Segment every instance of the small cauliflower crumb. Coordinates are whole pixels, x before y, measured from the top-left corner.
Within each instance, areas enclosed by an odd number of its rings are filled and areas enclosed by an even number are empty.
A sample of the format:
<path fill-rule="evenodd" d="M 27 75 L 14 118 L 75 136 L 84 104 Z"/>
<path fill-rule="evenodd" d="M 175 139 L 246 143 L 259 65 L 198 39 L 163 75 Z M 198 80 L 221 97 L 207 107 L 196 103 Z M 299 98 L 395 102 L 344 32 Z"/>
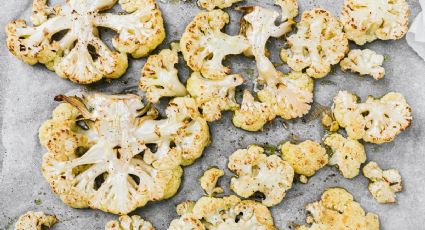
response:
<path fill-rule="evenodd" d="M 212 196 L 217 193 L 222 193 L 224 192 L 222 188 L 220 187 L 216 187 L 216 185 L 220 177 L 224 175 L 224 171 L 218 168 L 211 168 L 206 171 L 205 171 L 203 175 L 200 179 L 200 184 L 203 189 L 206 193 L 207 195 Z"/>
<path fill-rule="evenodd" d="M 396 202 L 396 193 L 402 191 L 402 179 L 400 174 L 398 170 L 394 169 L 383 170 L 379 167 L 377 163 L 372 161 L 367 164 L 363 169 L 363 173 L 365 177 L 367 177 L 370 181 L 368 188 L 375 200 L 376 200 L 380 203 L 392 203 Z"/>
<path fill-rule="evenodd" d="M 351 70 L 352 72 L 356 72 L 362 75 L 368 75 L 372 76 L 375 80 L 379 80 L 383 78 L 385 74 L 385 70 L 382 65 L 384 61 L 384 56 L 380 55 L 373 51 L 368 49 L 360 50 L 356 49 L 350 51 L 347 57 L 340 62 L 341 69 L 344 71 Z"/>
<path fill-rule="evenodd" d="M 336 165 L 342 174 L 346 178 L 352 178 L 356 177 L 359 173 L 361 164 L 366 161 L 366 154 L 363 146 L 359 141 L 348 138 L 345 138 L 339 134 L 335 133 L 325 137 L 324 144 L 330 147 L 333 153 L 329 161 L 329 165 Z"/>
<path fill-rule="evenodd" d="M 197 3 L 199 6 L 209 11 L 211 11 L 216 8 L 223 9 L 232 6 L 232 4 L 242 1 L 243 0 L 198 0 Z"/>
<path fill-rule="evenodd" d="M 339 130 L 339 125 L 337 121 L 336 122 L 331 111 L 326 111 L 322 113 L 322 117 L 321 122 L 324 128 L 330 131 L 331 132 L 335 132 Z"/>
<path fill-rule="evenodd" d="M 238 176 L 233 178 L 232 177 L 230 188 L 241 197 L 248 198 L 252 196 L 257 192 L 264 194 L 262 198 L 262 203 L 269 207 L 280 203 L 286 194 L 285 192 L 291 188 L 294 175 L 294 170 L 289 163 L 283 160 L 279 157 L 275 155 L 267 156 L 264 152 L 264 148 L 253 145 L 246 149 L 240 149 L 233 153 L 229 158 L 228 168 Z"/>
<path fill-rule="evenodd" d="M 136 215 L 131 216 L 123 215 L 124 216 L 120 216 L 118 220 L 113 220 L 107 223 L 105 227 L 105 230 L 155 230 L 155 229 L 150 222 L 143 220 L 140 216 Z"/>
<path fill-rule="evenodd" d="M 297 226 L 296 225 L 295 230 L 317 230 L 321 229 L 325 230 L 338 229 L 346 229 L 349 225 L 349 229 L 362 230 L 379 230 L 380 226 L 379 221 L 379 217 L 373 213 L 366 213 L 360 205 L 359 203 L 355 202 L 352 195 L 343 188 L 330 188 L 325 191 L 321 197 L 321 200 L 307 205 L 306 209 L 309 213 L 307 218 L 307 222 L 310 226 L 305 225 Z"/>
<path fill-rule="evenodd" d="M 303 178 L 300 177 L 301 181 L 306 181 L 307 177 L 314 176 L 315 172 L 324 167 L 328 162 L 328 156 L 326 153 L 326 149 L 322 147 L 319 143 L 312 141 L 308 140 L 298 144 L 292 144 L 289 142 L 287 142 L 281 146 L 281 150 L 282 158 L 286 161 L 291 164 L 296 174 L 300 174 Z"/>
<path fill-rule="evenodd" d="M 377 1 L 369 0 L 345 0 L 341 15 L 341 20 L 344 25 L 344 29 L 349 39 L 353 41 L 358 45 L 363 45 L 368 42 L 371 42 L 377 39 L 386 40 L 393 40 L 400 39 L 408 32 L 408 27 L 409 7 L 406 0 L 381 0 Z"/>
<path fill-rule="evenodd" d="M 27 213 L 19 217 L 17 222 L 16 222 L 14 230 L 41 230 L 43 226 L 50 228 L 57 222 L 57 218 L 53 215 L 46 215 L 42 212 L 38 212 L 28 211 Z"/>

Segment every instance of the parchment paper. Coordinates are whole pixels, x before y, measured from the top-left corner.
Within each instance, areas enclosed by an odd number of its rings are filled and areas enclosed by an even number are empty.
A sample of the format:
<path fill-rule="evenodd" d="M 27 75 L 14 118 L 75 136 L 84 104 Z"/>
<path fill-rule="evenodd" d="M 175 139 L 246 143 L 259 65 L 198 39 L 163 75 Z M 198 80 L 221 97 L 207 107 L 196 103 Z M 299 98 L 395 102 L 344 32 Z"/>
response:
<path fill-rule="evenodd" d="M 53 99 L 55 95 L 77 89 L 93 90 L 114 93 L 137 90 L 138 75 L 146 59 L 130 60 L 130 67 L 124 77 L 109 83 L 104 82 L 88 87 L 80 86 L 58 77 L 41 65 L 30 66 L 18 60 L 6 50 L 4 29 L 8 20 L 20 18 L 28 20 L 31 12 L 31 0 L 1 0 L 0 33 L 0 76 L 1 130 L 2 144 L 0 148 L 0 229 L 10 229 L 19 215 L 31 210 L 43 211 L 56 214 L 60 222 L 53 229 L 103 229 L 106 222 L 117 217 L 95 210 L 81 210 L 69 208 L 55 195 L 51 192 L 48 184 L 41 174 L 41 157 L 45 151 L 39 144 L 37 134 L 40 124 L 51 116 L 51 112 L 57 104 Z M 408 46 L 404 38 L 398 41 L 377 41 L 365 46 L 389 57 L 384 66 L 388 72 L 383 80 L 376 81 L 371 78 L 361 78 L 354 74 L 341 72 L 339 67 L 330 75 L 324 79 L 315 81 L 315 105 L 330 106 L 332 99 L 339 90 L 349 90 L 355 92 L 364 99 L 368 95 L 380 96 L 391 91 L 397 91 L 403 93 L 413 108 L 414 121 L 412 127 L 402 134 L 393 142 L 379 146 L 366 143 L 367 159 L 377 161 L 382 168 L 398 168 L 402 174 L 404 190 L 397 195 L 398 204 L 380 205 L 371 196 L 367 188 L 368 180 L 361 175 L 352 180 L 343 179 L 335 168 L 328 167 L 321 170 L 305 185 L 296 183 L 281 203 L 272 209 L 275 222 L 280 229 L 288 229 L 295 223 L 304 223 L 306 214 L 304 204 L 318 200 L 325 188 L 338 186 L 346 188 L 365 209 L 379 214 L 382 229 L 423 229 L 425 225 L 425 134 L 424 130 L 425 114 L 424 104 L 425 92 L 425 64 Z M 203 157 L 190 167 L 185 168 L 184 180 L 177 195 L 169 200 L 150 204 L 134 212 L 153 223 L 157 229 L 166 229 L 172 219 L 176 217 L 175 205 L 187 199 L 197 200 L 203 193 L 197 182 L 203 171 L 211 166 L 218 166 L 226 171 L 226 175 L 221 182 L 229 195 L 228 184 L 231 174 L 226 167 L 229 155 L 237 149 L 246 147 L 250 144 L 267 144 L 275 145 L 290 138 L 292 133 L 302 140 L 309 139 L 320 141 L 324 133 L 318 120 L 300 119 L 289 121 L 276 120 L 260 133 L 249 133 L 235 128 L 230 121 L 231 114 L 227 113 L 221 121 L 211 123 L 212 143 L 206 150 Z M 199 10 L 193 1 L 179 2 L 172 2 L 159 2 L 166 23 L 167 39 L 160 48 L 167 47 L 170 41 L 179 39 L 186 25 Z M 241 57 L 232 57 L 226 62 L 231 64 L 234 72 L 243 74 L 247 82 L 246 87 L 251 88 L 249 72 L 252 68 L 256 76 L 255 63 L 252 59 Z M 329 10 L 335 15 L 339 15 L 343 0 L 300 0 L 300 12 L 320 6 Z M 231 23 L 227 28 L 228 33 L 237 34 L 241 14 L 231 10 Z M 418 0 L 409 0 L 412 20 L 420 10 Z M 273 41 L 270 49 L 273 54 L 273 61 L 278 62 L 278 50 L 282 42 Z M 190 71 L 180 63 L 180 76 L 186 80 Z M 270 1 L 261 1 L 261 5 L 272 5 Z M 103 35 L 108 41 L 111 34 Z M 255 4 L 254 0 L 243 4 Z M 161 108 L 168 102 L 163 100 Z"/>

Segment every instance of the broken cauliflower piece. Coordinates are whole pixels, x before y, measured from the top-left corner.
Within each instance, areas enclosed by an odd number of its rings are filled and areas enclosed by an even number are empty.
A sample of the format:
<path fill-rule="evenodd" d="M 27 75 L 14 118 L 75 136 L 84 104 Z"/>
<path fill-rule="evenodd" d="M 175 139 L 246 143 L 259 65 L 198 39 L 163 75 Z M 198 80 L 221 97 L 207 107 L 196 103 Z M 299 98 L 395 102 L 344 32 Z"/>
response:
<path fill-rule="evenodd" d="M 368 187 L 375 200 L 376 200 L 380 203 L 392 203 L 396 202 L 396 193 L 402 191 L 402 181 L 401 176 L 398 170 L 394 169 L 382 170 L 376 162 L 369 162 L 363 169 L 364 176 L 368 178 L 372 182 L 370 182 Z"/>
<path fill-rule="evenodd" d="M 232 154 L 229 158 L 228 168 L 237 175 L 237 177 L 232 178 L 230 188 L 237 194 L 242 197 L 247 198 L 258 192 L 262 193 L 264 197 L 263 198 L 262 203 L 268 207 L 273 206 L 281 202 L 285 195 L 286 190 L 289 190 L 292 186 L 294 171 L 290 164 L 275 155 L 268 156 L 264 153 L 264 149 L 258 146 L 253 145 L 246 149 L 241 149 Z"/>
<path fill-rule="evenodd" d="M 242 1 L 243 0 L 198 0 L 197 3 L 199 6 L 209 11 L 211 11 L 215 9 L 216 8 L 223 9 L 231 6 L 235 3 Z"/>
<path fill-rule="evenodd" d="M 350 51 L 347 57 L 340 62 L 341 69 L 344 71 L 351 70 L 352 72 L 356 72 L 362 75 L 368 75 L 372 76 L 375 80 L 379 80 L 383 78 L 385 74 L 385 70 L 382 66 L 384 61 L 384 57 L 371 50 L 367 49 L 361 50 L 358 49 Z"/>
<path fill-rule="evenodd" d="M 225 191 L 220 187 L 216 187 L 218 181 L 220 177 L 224 175 L 224 171 L 218 168 L 211 168 L 206 171 L 205 171 L 203 175 L 200 179 L 200 184 L 202 188 L 206 193 L 207 195 L 212 196 L 217 193 L 222 193 Z"/>
<path fill-rule="evenodd" d="M 317 171 L 324 167 L 328 162 L 328 156 L 326 153 L 326 149 L 322 147 L 319 143 L 312 141 L 308 140 L 298 144 L 292 144 L 289 142 L 287 142 L 281 146 L 281 152 L 283 160 L 287 161 L 291 165 L 295 172 L 295 173 L 306 177 L 310 177 L 314 175 Z"/>
<path fill-rule="evenodd" d="M 55 100 L 67 102 L 55 109 L 52 119 L 45 122 L 40 129 L 40 141 L 48 150 L 43 159 L 42 172 L 54 191 L 67 204 L 75 208 L 84 208 L 89 207 L 116 214 L 126 214 L 139 207 L 143 206 L 149 201 L 155 201 L 165 199 L 174 195 L 179 187 L 182 174 L 181 165 L 188 165 L 201 156 L 203 150 L 209 142 L 209 135 L 208 126 L 205 120 L 201 118 L 194 100 L 190 98 L 176 98 L 171 101 L 166 111 L 168 118 L 160 120 L 156 120 L 158 112 L 148 106 L 144 106 L 140 97 L 136 95 L 124 95 L 84 94 L 80 97 L 58 95 Z M 60 133 L 60 139 L 56 134 Z"/>
<path fill-rule="evenodd" d="M 356 177 L 359 173 L 361 164 L 366 161 L 366 154 L 363 146 L 359 141 L 348 138 L 344 138 L 341 134 L 334 133 L 324 138 L 324 144 L 331 148 L 332 152 L 333 152 L 329 161 L 329 165 L 336 165 L 341 172 L 344 177 L 350 179 Z"/>
<path fill-rule="evenodd" d="M 313 10 L 304 12 L 300 21 L 297 25 L 297 33 L 288 37 L 288 40 L 289 49 L 282 49 L 281 56 L 282 60 L 288 64 L 294 71 L 302 71 L 306 68 L 306 73 L 313 78 L 321 78 L 326 76 L 331 70 L 331 66 L 339 63 L 345 56 L 348 51 L 348 41 L 343 31 L 343 27 L 339 20 L 331 15 L 331 13 L 321 8 L 317 8 Z"/>
<path fill-rule="evenodd" d="M 130 216 L 125 215 L 119 217 L 119 220 L 114 220 L 107 223 L 105 227 L 105 230 L 153 230 L 155 229 L 150 222 L 143 220 L 140 216 L 136 215 Z"/>
<path fill-rule="evenodd" d="M 44 64 L 47 68 L 56 72 L 59 76 L 80 84 L 89 84 L 105 78 L 118 78 L 126 71 L 128 64 L 127 53 L 136 58 L 145 56 L 159 45 L 165 37 L 165 32 L 161 13 L 154 0 L 120 0 L 119 3 L 126 14 L 101 13 L 101 11 L 112 8 L 117 1 L 67 1 L 65 5 L 52 7 L 47 6 L 47 1 L 35 0 L 33 6 L 34 13 L 32 17 L 34 27 L 28 26 L 24 20 L 18 20 L 10 22 L 7 27 L 7 46 L 11 53 L 25 62 L 32 65 L 38 63 Z M 113 41 L 113 45 L 118 52 L 110 50 L 100 39 L 97 27 L 105 27 L 118 32 Z M 66 33 L 57 42 L 54 38 L 55 34 Z"/>
<path fill-rule="evenodd" d="M 266 55 L 266 44 L 270 37 L 279 38 L 292 30 L 293 21 L 292 18 L 286 18 L 294 15 L 282 16 L 282 20 L 287 20 L 286 22 L 280 23 L 277 27 L 275 23 L 279 15 L 276 11 L 257 6 L 240 8 L 247 13 L 243 17 L 241 23 L 241 29 L 240 33 L 246 37 L 250 44 L 250 48 L 244 54 L 254 55 L 259 74 L 258 80 L 262 83 L 269 81 L 273 81 L 282 74 L 278 71 L 277 71 L 273 64 Z M 285 3 L 289 3 L 290 6 L 293 1 L 285 1 Z M 296 4 L 293 8 L 297 8 Z"/>
<path fill-rule="evenodd" d="M 358 103 L 359 98 L 355 95 L 346 91 L 340 91 L 334 99 L 333 112 L 335 118 L 341 127 L 345 128 L 349 137 L 353 139 L 362 139 L 367 142 L 378 144 L 380 144 L 393 141 L 397 135 L 409 127 L 412 121 L 412 112 L 411 108 L 407 103 L 403 95 L 399 93 L 391 92 L 380 98 L 376 99 L 370 96 L 368 98 L 365 103 Z"/>
<path fill-rule="evenodd" d="M 244 80 L 240 75 L 230 75 L 226 76 L 222 79 L 216 80 L 207 79 L 202 76 L 199 72 L 194 72 L 191 76 L 187 81 L 187 89 L 190 95 L 196 100 L 198 107 L 202 109 L 202 113 L 204 117 L 207 121 L 213 121 L 221 119 L 221 111 L 236 110 L 239 106 L 235 99 L 235 93 L 236 87 L 242 84 Z"/>
<path fill-rule="evenodd" d="M 276 78 L 272 81 L 268 81 L 262 90 L 258 94 L 259 100 L 271 108 L 274 114 L 288 120 L 295 118 L 302 117 L 310 111 L 313 99 L 314 80 L 305 74 L 296 72 L 292 72 L 287 75 L 282 75 Z"/>
<path fill-rule="evenodd" d="M 350 229 L 379 230 L 379 217 L 373 213 L 366 213 L 360 205 L 359 203 L 355 202 L 352 195 L 343 188 L 330 188 L 323 193 L 321 200 L 307 205 L 306 209 L 309 213 L 307 219 L 307 223 L 311 225 L 309 228 L 307 225 L 298 226 L 294 229 L 299 230 L 336 229 L 346 229 L 350 226 Z"/>
<path fill-rule="evenodd" d="M 50 228 L 57 222 L 57 218 L 53 215 L 46 215 L 42 212 L 38 212 L 28 211 L 28 212 L 18 218 L 17 222 L 16 222 L 14 230 L 41 230 L 43 226 L 46 227 Z"/>
<path fill-rule="evenodd" d="M 231 72 L 230 68 L 223 66 L 222 62 L 227 55 L 235 54 L 239 54 L 246 50 L 249 46 L 249 44 L 243 36 L 231 36 L 226 34 L 221 31 L 225 25 L 229 23 L 229 15 L 225 12 L 221 10 L 215 10 L 208 12 L 202 12 L 197 15 L 187 27 L 181 38 L 180 45 L 183 56 L 190 68 L 195 72 L 199 72 L 206 78 L 215 80 L 224 78 Z"/>
<path fill-rule="evenodd" d="M 166 49 L 162 50 L 159 54 L 150 56 L 147 61 L 142 70 L 140 81 L 140 87 L 146 94 L 148 100 L 153 103 L 158 103 L 161 97 L 181 97 L 187 95 L 186 87 L 180 82 L 178 75 L 178 70 L 174 67 L 178 62 L 178 51 L 176 46 L 174 46 L 173 49 Z"/>
<path fill-rule="evenodd" d="M 272 216 L 267 207 L 257 202 L 249 200 L 241 200 L 235 196 L 228 196 L 223 198 L 207 197 L 202 197 L 195 203 L 193 205 L 192 209 L 188 210 L 178 219 L 172 221 L 168 229 L 173 230 L 194 229 L 198 230 L 209 229 L 247 229 L 270 230 L 275 229 Z"/>
<path fill-rule="evenodd" d="M 244 90 L 243 98 L 241 106 L 239 109 L 235 111 L 232 122 L 235 126 L 248 131 L 252 131 L 252 132 L 261 130 L 265 124 L 269 121 L 273 120 L 275 116 L 272 112 L 270 107 L 265 103 L 257 102 L 252 95 L 248 90 Z"/>
<path fill-rule="evenodd" d="M 409 6 L 405 0 L 382 0 L 378 1 L 362 0 L 345 0 L 345 1 L 341 16 L 341 20 L 348 38 L 353 41 L 358 45 L 363 45 L 368 42 L 371 42 L 377 39 L 386 40 L 392 40 L 401 39 L 408 31 Z"/>
<path fill-rule="evenodd" d="M 329 110 L 326 111 L 322 113 L 322 117 L 321 122 L 324 128 L 329 131 L 331 132 L 335 132 L 339 130 L 339 125 L 337 121 L 336 122 L 331 111 Z"/>

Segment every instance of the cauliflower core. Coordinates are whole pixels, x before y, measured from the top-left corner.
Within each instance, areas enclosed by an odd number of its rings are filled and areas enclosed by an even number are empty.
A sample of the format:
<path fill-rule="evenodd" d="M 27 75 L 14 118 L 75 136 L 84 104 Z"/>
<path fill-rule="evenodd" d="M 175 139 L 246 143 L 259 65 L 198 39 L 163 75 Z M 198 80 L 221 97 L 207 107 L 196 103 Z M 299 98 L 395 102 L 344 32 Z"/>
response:
<path fill-rule="evenodd" d="M 352 195 L 342 188 L 330 188 L 323 193 L 321 200 L 307 205 L 306 209 L 310 214 L 307 218 L 307 223 L 311 225 L 310 227 L 304 225 L 295 227 L 296 230 L 305 230 L 312 229 L 310 230 L 323 229 L 345 229 L 368 230 L 379 230 L 379 217 L 373 213 L 366 213 L 360 205 L 360 204 L 354 201 Z"/>
<path fill-rule="evenodd" d="M 380 203 L 392 203 L 396 202 L 396 192 L 402 191 L 402 179 L 400 174 L 398 170 L 394 169 L 382 170 L 376 162 L 369 162 L 363 169 L 363 173 L 365 177 L 366 177 L 371 181 L 368 187 L 375 200 L 376 200 Z"/>
<path fill-rule="evenodd" d="M 342 174 L 346 178 L 352 178 L 356 177 L 359 173 L 360 169 L 360 165 L 366 161 L 366 154 L 363 146 L 359 141 L 348 138 L 344 138 L 341 134 L 334 133 L 324 138 L 324 144 L 331 148 L 333 153 L 329 161 L 329 165 L 336 165 Z"/>
<path fill-rule="evenodd" d="M 249 44 L 243 36 L 231 36 L 221 32 L 224 26 L 229 23 L 229 15 L 225 12 L 221 10 L 214 10 L 209 12 L 202 12 L 197 15 L 187 27 L 181 38 L 180 45 L 183 56 L 189 66 L 193 71 L 202 73 L 203 76 L 209 79 L 221 79 L 227 76 L 230 72 L 230 68 L 223 66 L 222 62 L 228 54 L 239 54 L 246 50 L 249 46 Z"/>
<path fill-rule="evenodd" d="M 384 61 L 384 57 L 371 50 L 367 49 L 363 50 L 356 49 L 350 51 L 347 57 L 340 62 L 341 69 L 344 71 L 351 70 L 352 72 L 356 72 L 362 75 L 368 75 L 372 76 L 375 80 L 379 80 L 383 78 L 385 74 L 385 70 L 382 66 Z"/>
<path fill-rule="evenodd" d="M 233 178 L 232 177 L 230 188 L 237 194 L 242 197 L 246 198 L 250 197 L 259 192 L 262 196 L 262 203 L 268 207 L 273 206 L 281 202 L 285 195 L 286 190 L 291 189 L 294 175 L 294 170 L 290 165 L 290 164 L 275 155 L 268 156 L 264 153 L 264 149 L 258 146 L 253 145 L 246 149 L 241 149 L 232 154 L 229 158 L 228 168 L 238 176 Z"/>
<path fill-rule="evenodd" d="M 281 146 L 281 152 L 283 160 L 287 161 L 291 165 L 294 170 L 296 174 L 302 175 L 306 177 L 310 177 L 314 175 L 316 171 L 324 167 L 328 162 L 328 156 L 326 153 L 326 149 L 322 147 L 319 143 L 312 141 L 308 140 L 298 144 L 292 144 L 289 142 L 287 142 Z"/>
<path fill-rule="evenodd" d="M 214 229 L 245 229 L 268 230 L 273 230 L 275 229 L 272 216 L 267 207 L 257 202 L 249 200 L 241 200 L 235 196 L 228 196 L 223 198 L 203 197 L 196 202 L 184 202 L 177 207 L 179 214 L 181 217 L 172 221 L 168 229 L 173 230 L 193 229 L 197 230 Z"/>
<path fill-rule="evenodd" d="M 332 108 L 334 116 L 340 127 L 345 128 L 349 137 L 353 139 L 362 139 L 368 142 L 380 144 L 393 141 L 397 135 L 409 127 L 412 121 L 412 113 L 411 108 L 407 103 L 403 95 L 399 93 L 391 92 L 380 98 L 376 99 L 370 96 L 364 103 L 358 103 L 359 98 L 355 95 L 346 91 L 340 91 L 334 99 L 334 103 Z"/>
<path fill-rule="evenodd" d="M 386 40 L 393 40 L 400 39 L 408 32 L 408 24 L 409 8 L 407 2 L 404 0 L 381 0 L 377 1 L 367 0 L 345 0 L 345 1 L 341 16 L 341 20 L 344 25 L 344 29 L 348 38 L 359 45 L 363 45 L 368 42 L 371 42 L 377 39 Z"/>
<path fill-rule="evenodd" d="M 120 216 L 118 221 L 116 220 L 111 221 L 106 224 L 105 229 L 106 230 L 153 230 L 155 229 L 150 222 L 143 220 L 140 216 L 136 215 L 131 216 L 123 215 L 124 216 Z"/>
<path fill-rule="evenodd" d="M 348 41 L 343 31 L 343 27 L 339 20 L 331 15 L 328 11 L 320 8 L 317 8 L 313 10 L 304 12 L 300 21 L 297 25 L 297 33 L 289 37 L 288 40 L 289 49 L 283 49 L 281 53 L 282 60 L 288 64 L 294 71 L 302 71 L 306 68 L 306 73 L 310 76 L 316 78 L 321 78 L 326 76 L 331 70 L 331 66 L 339 63 L 345 56 L 348 51 Z"/>
<path fill-rule="evenodd" d="M 119 78 L 126 70 L 128 65 L 127 58 L 127 52 L 136 58 L 145 56 L 159 45 L 165 37 L 165 32 L 161 13 L 154 0 L 120 0 L 119 3 L 126 14 L 99 13 L 102 11 L 112 8 L 116 2 L 106 0 L 92 1 L 84 0 L 80 1 L 74 0 L 66 1 L 65 5 L 52 7 L 48 6 L 45 0 L 35 0 L 33 4 L 33 14 L 31 19 L 35 27 L 28 26 L 24 20 L 18 20 L 10 22 L 7 27 L 7 48 L 18 58 L 32 65 L 38 63 L 45 64 L 47 68 L 56 72 L 60 77 L 69 79 L 80 84 L 89 84 L 105 78 Z M 118 52 L 112 51 L 100 39 L 97 27 L 109 28 L 117 32 L 117 36 L 113 40 L 113 46 Z M 57 35 L 62 35 L 60 39 L 56 39 Z"/>
<path fill-rule="evenodd" d="M 142 75 L 140 81 L 140 87 L 146 94 L 148 100 L 153 103 L 158 103 L 161 97 L 181 97 L 187 95 L 187 92 L 185 87 L 180 81 L 178 77 L 178 70 L 174 67 L 178 62 L 178 44 L 175 44 L 172 50 L 168 49 L 162 50 L 159 54 L 150 56 L 142 70 Z"/>
<path fill-rule="evenodd" d="M 218 168 L 211 168 L 206 171 L 205 171 L 203 175 L 200 179 L 200 184 L 202 188 L 206 193 L 207 195 L 212 196 L 216 193 L 222 193 L 224 192 L 222 188 L 220 187 L 216 187 L 216 185 L 220 177 L 224 175 L 224 171 Z"/>
<path fill-rule="evenodd" d="M 79 97 L 56 96 L 55 100 L 68 102 L 58 106 L 53 113 L 53 118 L 47 121 L 41 126 L 39 134 L 41 144 L 48 149 L 48 153 L 44 155 L 42 169 L 44 176 L 50 184 L 53 190 L 67 204 L 75 208 L 82 208 L 89 207 L 116 214 L 126 214 L 150 201 L 162 200 L 173 196 L 179 187 L 182 173 L 181 165 L 188 165 L 201 156 L 203 150 L 209 143 L 209 133 L 208 126 L 205 120 L 201 118 L 194 100 L 190 98 L 176 98 L 171 101 L 166 111 L 167 119 L 156 120 L 158 112 L 148 106 L 144 107 L 139 96 L 135 95 L 114 95 L 90 94 Z"/>
<path fill-rule="evenodd" d="M 14 230 L 42 230 L 43 225 L 45 227 L 51 228 L 57 221 L 56 217 L 52 215 L 46 215 L 42 212 L 38 212 L 28 211 L 27 213 L 19 217 L 17 222 L 16 222 Z"/>
<path fill-rule="evenodd" d="M 201 7 L 209 11 L 211 11 L 216 8 L 223 9 L 232 6 L 232 4 L 242 1 L 243 0 L 198 0 L 197 4 Z"/>
<path fill-rule="evenodd" d="M 229 110 L 236 110 L 239 106 L 236 101 L 235 97 L 235 93 L 236 87 L 242 84 L 244 80 L 240 75 L 228 75 L 222 79 L 217 80 L 207 79 L 202 76 L 199 72 L 194 72 L 191 76 L 187 81 L 187 89 L 192 98 L 196 100 L 198 107 L 202 109 L 202 113 L 204 117 L 207 121 L 213 121 L 221 119 L 221 112 Z"/>

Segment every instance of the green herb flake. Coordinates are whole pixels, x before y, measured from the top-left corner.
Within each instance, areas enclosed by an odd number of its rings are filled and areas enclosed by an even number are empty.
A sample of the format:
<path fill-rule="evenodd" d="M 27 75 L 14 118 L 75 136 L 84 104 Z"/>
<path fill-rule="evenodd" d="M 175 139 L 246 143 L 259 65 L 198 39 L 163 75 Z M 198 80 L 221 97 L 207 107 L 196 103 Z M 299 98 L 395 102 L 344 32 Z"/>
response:
<path fill-rule="evenodd" d="M 391 60 L 391 57 L 388 55 L 384 55 L 384 62 L 387 62 Z"/>
<path fill-rule="evenodd" d="M 252 69 L 247 69 L 246 72 L 248 76 L 249 79 L 253 79 L 254 77 L 254 70 Z"/>
<path fill-rule="evenodd" d="M 320 85 L 336 85 L 334 86 L 338 85 L 333 81 L 325 79 L 321 81 L 320 80 Z"/>
<path fill-rule="evenodd" d="M 264 150 L 265 154 L 270 155 L 272 155 L 276 154 L 278 147 L 273 145 L 267 144 L 262 145 L 261 146 Z"/>
<path fill-rule="evenodd" d="M 34 200 L 34 203 L 37 205 L 41 205 L 42 204 L 42 200 L 41 199 L 38 199 Z"/>

